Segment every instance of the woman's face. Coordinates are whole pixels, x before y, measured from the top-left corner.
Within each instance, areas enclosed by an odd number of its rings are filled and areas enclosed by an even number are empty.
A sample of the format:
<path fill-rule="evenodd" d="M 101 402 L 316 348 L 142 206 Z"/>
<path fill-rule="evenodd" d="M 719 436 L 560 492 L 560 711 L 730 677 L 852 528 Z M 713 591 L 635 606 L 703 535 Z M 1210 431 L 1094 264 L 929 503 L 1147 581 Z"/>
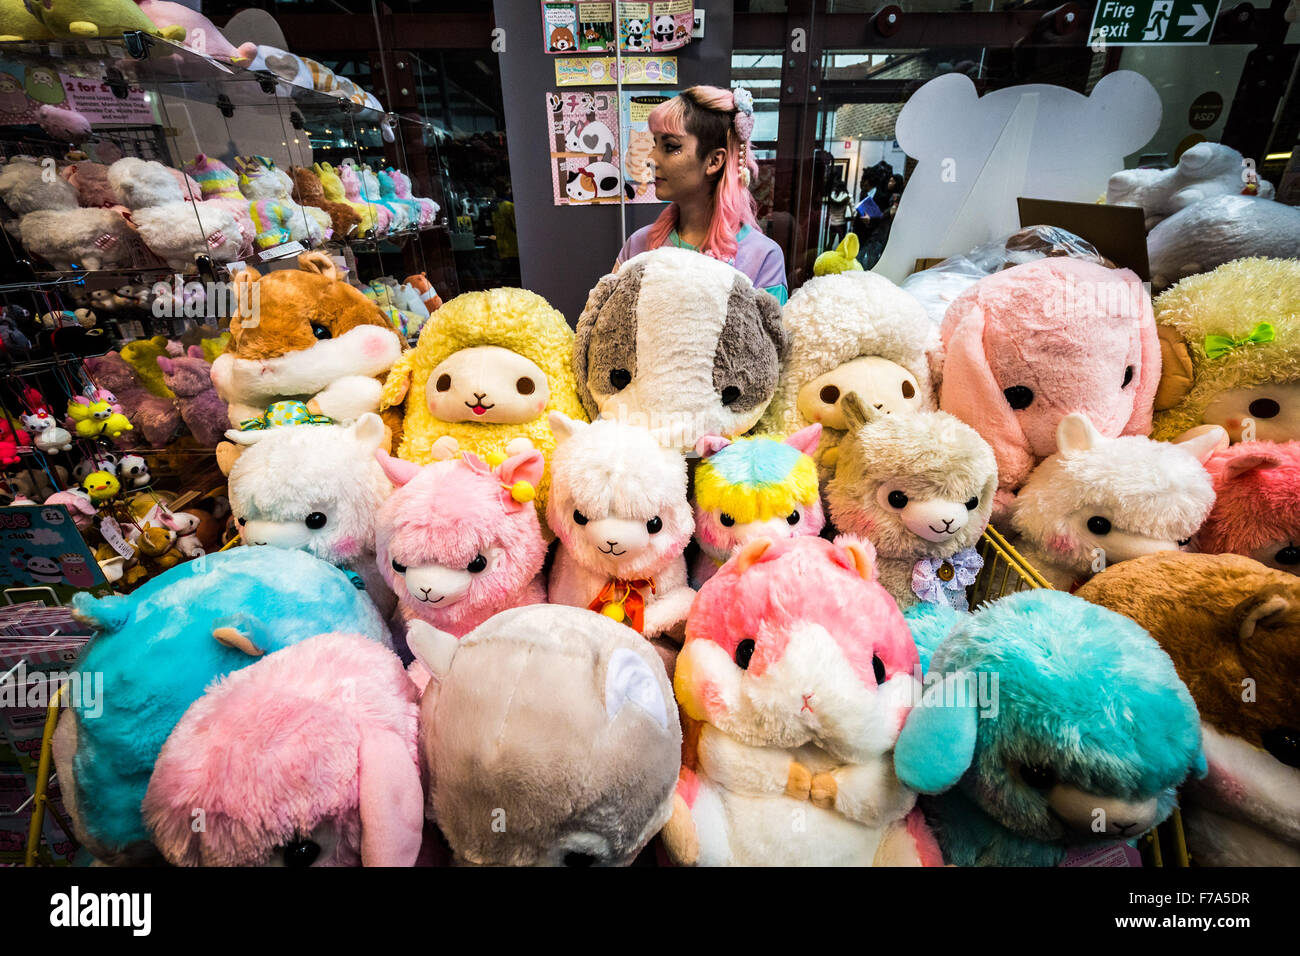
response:
<path fill-rule="evenodd" d="M 650 159 L 654 169 L 656 197 L 661 200 L 682 202 L 693 197 L 710 195 L 713 187 L 711 179 L 724 167 L 726 152 L 718 148 L 702 159 L 697 155 L 699 138 L 692 134 L 655 133 Z"/>

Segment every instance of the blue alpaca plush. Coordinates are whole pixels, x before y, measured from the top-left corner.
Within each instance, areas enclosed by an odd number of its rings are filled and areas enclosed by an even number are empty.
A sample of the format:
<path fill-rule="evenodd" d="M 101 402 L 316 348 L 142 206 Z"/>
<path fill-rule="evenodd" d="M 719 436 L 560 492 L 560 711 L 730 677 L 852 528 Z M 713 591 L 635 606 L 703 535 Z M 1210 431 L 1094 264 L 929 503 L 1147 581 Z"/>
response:
<path fill-rule="evenodd" d="M 90 849 L 102 859 L 125 863 L 150 857 L 140 805 L 161 746 L 186 709 L 214 681 L 277 650 L 323 632 L 349 632 L 385 643 L 386 631 L 372 603 L 340 570 L 306 553 L 271 547 L 246 547 L 208 556 L 170 568 L 128 596 L 93 597 L 79 593 L 74 599 L 73 612 L 96 631 L 75 665 L 83 686 L 100 689 L 93 697 L 83 691 L 60 723 L 55 746 L 56 764 L 74 815 Z"/>
<path fill-rule="evenodd" d="M 910 619 L 918 644 L 931 644 L 945 621 L 952 628 L 933 651 L 922 703 L 911 711 L 895 748 L 895 769 L 903 784 L 929 796 L 921 801 L 947 861 L 959 865 L 1058 866 L 1070 849 L 1133 839 L 1165 820 L 1176 805 L 1176 790 L 1190 774 L 1205 775 L 1197 708 L 1169 658 L 1148 633 L 1131 620 L 1060 591 L 1039 590 L 1011 595 L 968 615 L 924 615 Z"/>

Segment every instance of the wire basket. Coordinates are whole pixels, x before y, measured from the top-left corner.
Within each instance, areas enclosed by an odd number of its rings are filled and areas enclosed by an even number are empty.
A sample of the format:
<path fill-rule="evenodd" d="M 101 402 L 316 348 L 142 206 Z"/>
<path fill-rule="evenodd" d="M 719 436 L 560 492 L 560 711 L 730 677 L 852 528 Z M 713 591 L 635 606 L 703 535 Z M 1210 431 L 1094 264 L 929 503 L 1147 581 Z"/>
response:
<path fill-rule="evenodd" d="M 1051 587 L 1044 577 L 1022 556 L 1011 545 L 1004 536 L 990 525 L 985 531 L 976 547 L 983 561 L 983 565 L 975 581 L 968 590 L 969 607 L 974 608 L 983 603 L 1025 590 Z"/>

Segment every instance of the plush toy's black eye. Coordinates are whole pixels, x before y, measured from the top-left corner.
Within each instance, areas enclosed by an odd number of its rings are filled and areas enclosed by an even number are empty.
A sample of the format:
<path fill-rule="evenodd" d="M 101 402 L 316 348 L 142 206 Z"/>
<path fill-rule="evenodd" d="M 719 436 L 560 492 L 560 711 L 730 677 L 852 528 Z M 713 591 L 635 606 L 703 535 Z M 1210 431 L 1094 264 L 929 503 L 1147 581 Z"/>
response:
<path fill-rule="evenodd" d="M 1300 546 L 1292 545 L 1288 545 L 1277 552 L 1274 559 L 1278 564 L 1287 565 L 1293 565 L 1300 564 Z"/>
<path fill-rule="evenodd" d="M 821 401 L 828 405 L 833 404 L 839 400 L 840 396 L 839 389 L 833 385 L 827 385 L 820 390 L 819 395 Z"/>
<path fill-rule="evenodd" d="M 888 493 L 887 500 L 890 506 L 899 509 L 904 508 L 908 503 L 908 497 L 903 491 L 895 490 Z"/>
<path fill-rule="evenodd" d="M 904 380 L 901 385 L 901 390 L 902 394 L 905 399 L 911 399 L 915 394 L 915 389 L 910 381 Z"/>
<path fill-rule="evenodd" d="M 522 395 L 529 395 L 533 393 L 535 389 L 535 384 L 531 378 L 525 376 L 518 379 L 516 386 L 517 391 Z"/>
<path fill-rule="evenodd" d="M 737 646 L 735 653 L 735 663 L 742 669 L 748 669 L 753 654 L 755 649 L 755 641 L 752 639 L 743 639 Z"/>
<path fill-rule="evenodd" d="M 1127 366 L 1125 370 L 1121 388 L 1126 388 L 1132 381 L 1134 372 L 1132 366 Z"/>
<path fill-rule="evenodd" d="M 478 573 L 484 570 L 487 565 L 487 559 L 482 554 L 478 554 L 467 566 L 467 570 L 472 573 Z"/>
<path fill-rule="evenodd" d="M 579 511 L 575 509 L 573 513 L 573 521 L 580 526 L 588 524 L 588 518 Z"/>
<path fill-rule="evenodd" d="M 312 530 L 318 530 L 324 527 L 327 523 L 327 517 L 324 513 L 314 512 L 308 515 L 305 520 L 306 526 Z"/>
<path fill-rule="evenodd" d="M 663 522 L 659 516 L 656 516 L 646 522 L 647 531 L 651 534 L 656 534 L 663 528 Z"/>
<path fill-rule="evenodd" d="M 241 526 L 243 526 L 246 524 L 247 520 L 244 516 L 237 519 L 237 523 Z"/>
<path fill-rule="evenodd" d="M 310 867 L 319 856 L 321 849 L 318 843 L 311 840 L 299 840 L 285 845 L 281 851 L 283 860 L 286 867 Z"/>
<path fill-rule="evenodd" d="M 787 523 L 792 526 L 798 525 L 801 519 L 801 514 L 796 510 L 789 514 L 786 519 Z"/>
<path fill-rule="evenodd" d="M 450 390 L 452 381 L 450 375 L 446 373 L 442 373 L 438 378 L 435 385 L 437 392 L 446 392 Z"/>
<path fill-rule="evenodd" d="M 1020 768 L 1020 776 L 1024 782 L 1035 789 L 1046 790 L 1055 785 L 1057 777 L 1054 771 L 1049 768 L 1025 765 Z"/>
<path fill-rule="evenodd" d="M 567 867 L 591 867 L 595 862 L 595 857 L 590 854 L 574 851 L 570 851 L 565 854 L 563 858 L 563 864 Z"/>
<path fill-rule="evenodd" d="M 735 386 L 725 386 L 721 393 L 721 397 L 723 405 L 731 405 L 740 399 L 741 395 L 741 390 Z"/>
<path fill-rule="evenodd" d="M 395 559 L 391 559 L 391 568 L 397 573 L 404 574 L 408 567 L 400 563 Z"/>
<path fill-rule="evenodd" d="M 979 497 L 976 496 L 969 499 L 965 504 L 966 510 L 972 511 L 979 507 Z"/>
<path fill-rule="evenodd" d="M 1087 527 L 1089 531 L 1097 535 L 1104 535 L 1109 534 L 1112 529 L 1112 524 L 1108 519 L 1102 516 L 1091 516 L 1087 522 Z"/>
<path fill-rule="evenodd" d="M 722 525 L 726 527 L 732 527 L 735 523 L 735 519 L 731 515 L 724 513 L 719 515 L 719 520 Z"/>
<path fill-rule="evenodd" d="M 1180 548 L 1185 547 L 1190 544 L 1191 538 L 1189 537 L 1184 539 L 1177 541 L 1177 543 Z"/>
<path fill-rule="evenodd" d="M 325 326 L 314 322 L 311 327 L 314 337 L 319 340 L 326 340 L 332 338 L 332 332 Z"/>
<path fill-rule="evenodd" d="M 878 685 L 884 683 L 886 678 L 886 670 L 884 664 L 878 656 L 873 655 L 872 664 L 875 678 Z"/>
<path fill-rule="evenodd" d="M 615 368 L 610 371 L 609 376 L 610 383 L 615 390 L 621 390 L 629 385 L 631 380 L 631 374 L 627 369 Z"/>
<path fill-rule="evenodd" d="M 1254 418 L 1270 419 L 1277 416 L 1280 411 L 1280 406 L 1278 402 L 1272 399 L 1264 398 L 1253 400 L 1248 407 L 1250 413 Z"/>
<path fill-rule="evenodd" d="M 1004 396 L 1013 410 L 1020 410 L 1026 408 L 1034 401 L 1034 394 L 1032 390 L 1025 386 L 1012 386 L 1004 390 Z"/>

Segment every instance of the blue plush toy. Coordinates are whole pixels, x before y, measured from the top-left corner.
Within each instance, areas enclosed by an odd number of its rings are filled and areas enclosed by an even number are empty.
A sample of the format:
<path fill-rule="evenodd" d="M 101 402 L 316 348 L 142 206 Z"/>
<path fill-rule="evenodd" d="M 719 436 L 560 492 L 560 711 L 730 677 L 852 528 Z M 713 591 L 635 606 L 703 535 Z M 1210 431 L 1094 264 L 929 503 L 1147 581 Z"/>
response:
<path fill-rule="evenodd" d="M 910 621 L 919 645 L 930 643 L 946 618 L 952 629 L 933 652 L 921 705 L 911 711 L 895 748 L 895 769 L 903 784 L 929 796 L 921 802 L 949 864 L 1057 866 L 1070 849 L 1133 839 L 1165 820 L 1176 805 L 1176 789 L 1189 774 L 1205 775 L 1197 709 L 1168 656 L 1140 626 L 1124 617 L 1059 591 L 1039 590 L 1011 595 L 968 615 L 913 616 Z"/>
<path fill-rule="evenodd" d="M 128 596 L 92 597 L 83 593 L 74 598 L 74 614 L 93 627 L 97 635 L 84 647 L 77 664 L 83 687 L 103 687 L 97 696 L 83 692 L 60 724 L 54 753 L 65 791 L 73 790 L 75 815 L 94 855 L 126 862 L 148 837 L 141 816 L 140 806 L 160 747 L 187 708 L 213 681 L 272 652 L 323 632 L 350 632 L 383 642 L 387 634 L 373 605 L 342 571 L 304 552 L 264 547 L 238 548 L 182 564 L 159 575 Z"/>

